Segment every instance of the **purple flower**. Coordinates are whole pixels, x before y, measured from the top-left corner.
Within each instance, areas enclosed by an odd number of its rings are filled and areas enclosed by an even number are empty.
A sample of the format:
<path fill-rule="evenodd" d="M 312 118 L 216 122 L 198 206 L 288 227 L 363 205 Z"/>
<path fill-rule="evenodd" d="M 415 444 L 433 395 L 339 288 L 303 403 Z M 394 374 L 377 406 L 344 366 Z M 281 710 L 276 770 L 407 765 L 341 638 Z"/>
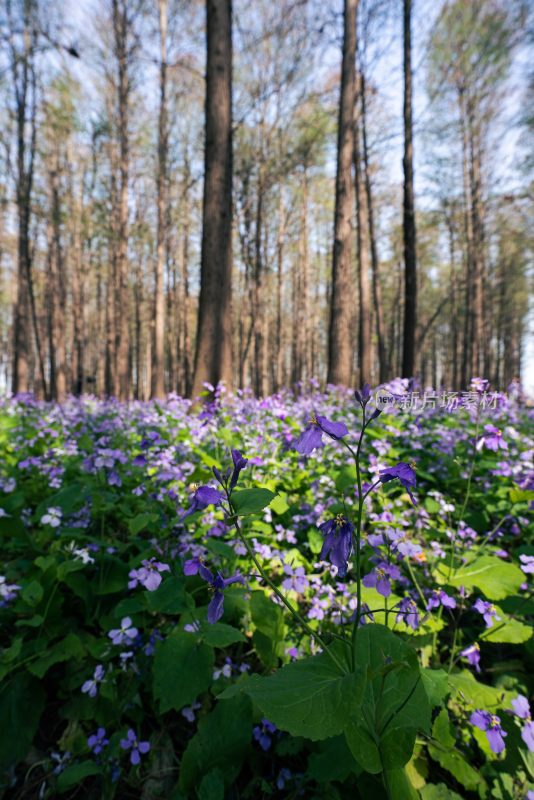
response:
<path fill-rule="evenodd" d="M 499 717 L 483 710 L 477 710 L 472 713 L 470 720 L 471 724 L 485 732 L 491 749 L 496 754 L 501 753 L 505 748 L 504 738 L 507 734 L 501 727 L 501 721 Z"/>
<path fill-rule="evenodd" d="M 389 597 L 392 591 L 391 587 L 390 580 L 397 580 L 401 574 L 397 566 L 384 562 L 380 562 L 369 574 L 364 577 L 362 583 L 368 588 L 375 588 L 378 593 L 385 597 Z"/>
<path fill-rule="evenodd" d="M 17 596 L 17 594 L 21 587 L 17 584 L 7 584 L 5 576 L 0 576 L 0 607 L 3 607 Z"/>
<path fill-rule="evenodd" d="M 324 445 L 322 438 L 322 433 L 326 434 L 335 440 L 337 440 L 348 434 L 348 430 L 344 423 L 338 422 L 333 422 L 322 416 L 319 416 L 312 412 L 307 426 L 294 445 L 294 449 L 302 455 L 310 455 L 314 449 L 322 448 Z"/>
<path fill-rule="evenodd" d="M 412 490 L 416 485 L 416 476 L 414 466 L 401 461 L 396 465 L 379 471 L 379 478 L 382 483 L 386 483 L 397 478 L 407 491 L 413 504 L 417 504 L 412 492 Z"/>
<path fill-rule="evenodd" d="M 198 574 L 201 563 L 200 558 L 196 557 L 184 561 L 183 570 L 185 576 L 190 576 Z"/>
<path fill-rule="evenodd" d="M 530 719 L 523 727 L 521 732 L 521 736 L 525 744 L 530 752 L 534 752 L 534 723 Z"/>
<path fill-rule="evenodd" d="M 87 693 L 89 697 L 93 698 L 97 695 L 98 687 L 99 683 L 103 682 L 105 673 L 103 665 L 97 665 L 94 672 L 93 678 L 88 680 L 84 682 L 81 688 L 82 693 Z"/>
<path fill-rule="evenodd" d="M 149 560 L 143 560 L 142 565 L 138 570 L 134 569 L 129 572 L 129 577 L 128 588 L 133 589 L 139 584 L 143 586 L 149 591 L 154 591 L 158 588 L 162 581 L 161 572 L 171 571 L 169 565 L 156 561 L 154 557 Z"/>
<path fill-rule="evenodd" d="M 431 610 L 439 607 L 440 605 L 446 608 L 452 609 L 456 608 L 456 600 L 448 595 L 444 590 L 433 590 L 433 591 L 427 603 L 427 610 Z"/>
<path fill-rule="evenodd" d="M 371 388 L 369 384 L 365 383 L 363 388 L 361 391 L 357 390 L 354 391 L 355 398 L 362 408 L 366 406 L 369 401 L 371 392 Z"/>
<path fill-rule="evenodd" d="M 343 577 L 346 575 L 348 567 L 348 560 L 352 551 L 352 547 L 353 525 L 342 515 L 338 515 L 334 518 L 322 523 L 319 527 L 325 538 L 320 555 L 320 560 L 326 560 L 328 556 L 331 564 L 337 567 L 339 576 Z"/>
<path fill-rule="evenodd" d="M 232 452 L 232 458 L 234 466 L 231 478 L 229 488 L 231 492 L 237 484 L 239 477 L 240 473 L 246 466 L 248 462 L 247 458 L 243 457 L 240 451 L 233 449 Z"/>
<path fill-rule="evenodd" d="M 479 598 L 474 604 L 473 608 L 480 613 L 483 617 L 487 628 L 492 627 L 494 620 L 498 620 L 502 619 L 497 615 L 496 607 L 492 604 Z"/>
<path fill-rule="evenodd" d="M 63 512 L 61 508 L 57 507 L 51 507 L 47 509 L 47 513 L 41 517 L 40 523 L 44 525 L 48 525 L 55 528 L 60 526 Z"/>
<path fill-rule="evenodd" d="M 195 722 L 196 715 L 196 711 L 201 708 L 201 704 L 199 702 L 195 702 L 190 706 L 184 707 L 181 711 L 181 715 L 191 723 Z"/>
<path fill-rule="evenodd" d="M 531 717 L 530 706 L 527 698 L 523 695 L 519 695 L 514 699 L 511 702 L 515 715 L 523 719 L 530 719 Z"/>
<path fill-rule="evenodd" d="M 119 645 L 126 644 L 128 647 L 138 635 L 138 629 L 132 626 L 132 621 L 130 617 L 126 617 L 122 619 L 120 628 L 111 630 L 108 635 L 114 645 Z"/>
<path fill-rule="evenodd" d="M 270 749 L 272 742 L 271 735 L 277 731 L 277 727 L 267 719 L 263 718 L 260 726 L 254 726 L 253 733 L 254 739 L 258 742 L 261 748 L 265 751 Z"/>
<path fill-rule="evenodd" d="M 226 580 L 218 571 L 215 576 L 208 568 L 201 564 L 199 568 L 199 573 L 204 580 L 209 584 L 214 591 L 213 597 L 209 604 L 208 608 L 207 619 L 210 624 L 214 624 L 222 617 L 224 610 L 224 589 L 234 583 L 244 583 L 244 577 L 238 573 Z"/>
<path fill-rule="evenodd" d="M 520 566 L 525 574 L 530 574 L 534 573 L 534 556 L 522 554 L 519 557 L 521 562 Z"/>
<path fill-rule="evenodd" d="M 480 648 L 478 643 L 474 643 L 461 651 L 460 655 L 468 660 L 469 664 L 474 667 L 477 672 L 480 673 Z"/>
<path fill-rule="evenodd" d="M 147 741 L 138 741 L 137 736 L 133 730 L 129 728 L 127 735 L 127 739 L 120 739 L 120 747 L 125 750 L 130 750 L 130 761 L 132 765 L 138 765 L 140 762 L 140 755 L 148 753 L 150 749 L 150 743 Z"/>
<path fill-rule="evenodd" d="M 283 569 L 285 574 L 288 576 L 282 583 L 282 587 L 289 591 L 292 590 L 298 593 L 303 593 L 309 586 L 309 582 L 306 577 L 304 567 L 296 567 L 294 570 L 291 565 L 285 564 Z"/>
<path fill-rule="evenodd" d="M 396 616 L 396 623 L 403 621 L 415 631 L 419 626 L 419 614 L 416 603 L 410 598 L 404 598 L 399 604 L 399 610 Z"/>
<path fill-rule="evenodd" d="M 87 741 L 88 747 L 92 750 L 94 755 L 98 755 L 102 752 L 103 748 L 109 744 L 109 741 L 106 737 L 106 731 L 104 727 L 99 727 L 95 733 L 88 737 Z"/>
<path fill-rule="evenodd" d="M 199 486 L 201 487 L 196 487 L 194 492 L 192 502 L 187 512 L 184 513 L 180 519 L 181 522 L 194 513 L 198 511 L 203 510 L 210 505 L 220 505 L 224 497 L 220 491 L 210 486 Z"/>
<path fill-rule="evenodd" d="M 484 425 L 485 434 L 481 437 L 476 446 L 479 451 L 483 446 L 490 450 L 496 452 L 500 449 L 508 449 L 508 444 L 502 437 L 502 431 L 491 424 Z"/>

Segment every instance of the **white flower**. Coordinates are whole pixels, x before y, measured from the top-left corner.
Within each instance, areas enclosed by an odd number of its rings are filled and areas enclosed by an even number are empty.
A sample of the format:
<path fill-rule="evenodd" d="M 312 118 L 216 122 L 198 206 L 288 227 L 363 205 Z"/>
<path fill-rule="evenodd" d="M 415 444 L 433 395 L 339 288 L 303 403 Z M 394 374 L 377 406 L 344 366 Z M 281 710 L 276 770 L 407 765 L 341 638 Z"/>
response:
<path fill-rule="evenodd" d="M 47 513 L 41 518 L 41 524 L 45 525 L 49 525 L 54 528 L 59 527 L 61 523 L 62 513 L 61 508 L 55 507 L 51 507 L 47 509 Z"/>

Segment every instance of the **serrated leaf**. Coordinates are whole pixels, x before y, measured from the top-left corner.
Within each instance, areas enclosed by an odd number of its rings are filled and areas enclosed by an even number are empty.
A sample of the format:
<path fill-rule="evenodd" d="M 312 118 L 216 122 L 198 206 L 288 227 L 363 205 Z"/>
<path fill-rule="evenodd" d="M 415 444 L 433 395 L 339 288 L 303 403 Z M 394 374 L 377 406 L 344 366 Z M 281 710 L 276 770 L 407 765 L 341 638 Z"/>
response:
<path fill-rule="evenodd" d="M 205 644 L 197 642 L 196 637 L 190 634 L 182 632 L 173 632 L 156 649 L 153 670 L 153 691 L 155 699 L 159 702 L 159 709 L 162 714 L 170 709 L 180 710 L 186 705 L 193 703 L 201 692 L 206 691 L 211 685 L 214 661 L 214 653 L 212 648 Z"/>

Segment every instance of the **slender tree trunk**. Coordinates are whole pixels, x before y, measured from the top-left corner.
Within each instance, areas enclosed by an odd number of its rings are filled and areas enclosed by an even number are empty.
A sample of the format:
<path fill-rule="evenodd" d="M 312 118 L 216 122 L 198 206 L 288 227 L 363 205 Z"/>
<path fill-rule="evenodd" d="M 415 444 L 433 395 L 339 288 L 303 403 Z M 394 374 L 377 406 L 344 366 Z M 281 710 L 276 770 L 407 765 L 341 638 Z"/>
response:
<path fill-rule="evenodd" d="M 278 219 L 277 254 L 277 282 L 276 311 L 276 381 L 275 388 L 277 391 L 283 386 L 283 375 L 284 351 L 285 343 L 283 337 L 282 315 L 283 295 L 283 259 L 285 239 L 285 214 L 284 187 L 281 183 L 279 193 Z"/>
<path fill-rule="evenodd" d="M 371 259 L 373 299 L 378 353 L 380 383 L 384 383 L 388 378 L 389 368 L 385 343 L 385 326 L 383 316 L 382 290 L 374 218 L 374 209 L 367 129 L 367 105 L 365 73 L 360 71 L 359 89 L 360 93 L 363 158 L 366 197 L 368 218 Z"/>
<path fill-rule="evenodd" d="M 367 204 L 364 182 L 362 176 L 361 164 L 360 129 L 360 116 L 355 103 L 354 134 L 354 166 L 356 205 L 358 270 L 359 282 L 359 382 L 360 386 L 371 382 L 371 289 L 369 277 L 370 264 L 369 253 L 369 238 Z"/>
<path fill-rule="evenodd" d="M 353 300 L 352 286 L 353 282 L 351 249 L 353 204 L 351 170 L 353 159 L 353 123 L 355 91 L 356 19 L 358 0 L 344 0 L 344 33 L 338 125 L 337 162 L 334 227 L 334 239 L 328 347 L 328 383 L 349 385 L 351 379 L 352 367 L 351 320 Z"/>
<path fill-rule="evenodd" d="M 203 389 L 204 381 L 214 385 L 223 380 L 229 388 L 232 384 L 232 328 L 231 305 L 232 251 L 231 233 L 232 229 L 232 61 L 231 0 L 207 0 L 207 48 L 205 150 L 205 165 L 201 267 L 201 285 L 199 301 L 193 394 L 198 395 Z"/>
<path fill-rule="evenodd" d="M 165 323 L 165 305 L 164 278 L 166 233 L 165 229 L 166 213 L 167 179 L 167 158 L 168 142 L 166 97 L 167 87 L 167 0 L 159 0 L 160 46 L 160 73 L 159 80 L 160 98 L 158 128 L 157 208 L 157 251 L 155 277 L 155 302 L 152 383 L 151 396 L 155 398 L 165 397 L 164 365 Z"/>
<path fill-rule="evenodd" d="M 403 161 L 404 179 L 403 229 L 405 277 L 404 327 L 403 340 L 403 354 L 402 377 L 414 377 L 416 354 L 417 294 L 416 244 L 415 208 L 414 203 L 413 152 L 412 101 L 411 28 L 411 14 L 412 0 L 404 0 L 404 153 Z"/>

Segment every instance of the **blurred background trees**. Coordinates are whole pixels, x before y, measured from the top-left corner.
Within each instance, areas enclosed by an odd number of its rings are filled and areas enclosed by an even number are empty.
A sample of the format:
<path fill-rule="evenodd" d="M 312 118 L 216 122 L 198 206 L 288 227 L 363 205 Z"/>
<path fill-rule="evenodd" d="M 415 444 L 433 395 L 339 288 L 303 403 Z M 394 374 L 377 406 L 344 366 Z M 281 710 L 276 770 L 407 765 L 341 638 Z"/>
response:
<path fill-rule="evenodd" d="M 0 0 L 0 390 L 29 391 L 53 400 L 84 392 L 143 400 L 173 392 L 188 395 L 221 378 L 234 388 L 250 388 L 259 395 L 312 380 L 357 383 L 413 374 L 424 386 L 466 388 L 471 375 L 483 375 L 502 388 L 525 370 L 527 341 L 532 336 L 534 123 L 532 114 L 534 25 L 529 3 L 503 0 L 327 0 L 207 0 Z M 226 36 L 206 37 L 211 13 L 228 19 Z"/>

